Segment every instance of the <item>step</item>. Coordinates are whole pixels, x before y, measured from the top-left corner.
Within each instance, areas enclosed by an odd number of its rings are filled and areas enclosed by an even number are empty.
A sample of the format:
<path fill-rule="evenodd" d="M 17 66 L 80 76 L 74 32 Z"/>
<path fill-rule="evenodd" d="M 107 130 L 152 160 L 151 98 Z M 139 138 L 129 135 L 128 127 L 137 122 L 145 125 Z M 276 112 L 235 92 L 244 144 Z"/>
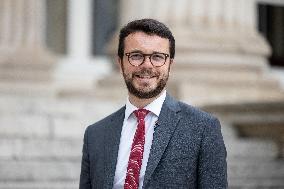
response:
<path fill-rule="evenodd" d="M 39 181 L 31 182 L 26 182 L 16 181 L 14 182 L 6 182 L 0 183 L 0 189 L 78 189 L 79 183 L 78 181 L 71 181 L 51 182 L 37 182 Z"/>
<path fill-rule="evenodd" d="M 14 137 L 33 138 L 31 137 L 40 138 L 47 138 L 51 136 L 51 126 L 48 117 L 43 115 L 24 115 L 20 116 L 14 115 L 5 115 L 7 116 L 2 115 L 0 118 L 0 138 L 9 137 Z"/>
<path fill-rule="evenodd" d="M 106 115 L 114 111 L 125 104 L 126 96 L 124 99 L 124 103 L 114 102 L 115 101 L 102 100 L 98 98 L 84 96 L 79 98 L 75 97 L 60 97 L 26 96 L 16 95 L 0 94 L 0 115 L 13 114 L 22 114 L 49 115 L 57 117 L 63 116 L 64 117 L 75 117 L 82 116 L 81 113 L 88 114 L 92 114 L 97 113 L 91 116 L 96 117 L 96 115 L 102 114 Z M 98 111 L 98 106 L 99 108 L 100 111 Z"/>
<path fill-rule="evenodd" d="M 8 115 L 2 115 L 0 118 L 0 138 L 24 138 L 22 139 L 33 138 L 37 139 L 41 138 L 46 139 L 54 138 L 71 139 L 82 138 L 84 133 L 85 128 L 89 125 L 100 119 L 95 116 L 91 117 L 91 114 L 89 117 L 83 116 L 70 117 L 62 115 L 54 116 L 47 115 L 25 114 L 10 114 Z"/>
<path fill-rule="evenodd" d="M 37 182 L 58 182 L 63 181 L 74 182 L 78 181 L 80 173 L 80 160 L 61 160 L 63 161 L 57 160 L 45 160 L 40 159 L 36 160 L 0 160 L 0 183 L 20 181 Z"/>
<path fill-rule="evenodd" d="M 275 144 L 272 140 L 243 139 L 239 138 L 238 140 L 226 140 L 225 138 L 225 143 L 228 155 L 228 159 L 231 160 L 246 159 L 250 160 L 252 159 L 259 160 L 257 159 L 264 160 L 262 159 L 271 160 L 275 160 L 277 155 L 277 148 Z"/>
<path fill-rule="evenodd" d="M 282 160 L 277 160 L 273 159 L 269 160 L 265 159 L 260 159 L 254 158 L 252 159 L 240 158 L 233 161 L 232 160 L 228 162 L 228 175 L 230 179 L 238 179 L 242 178 L 260 180 L 264 179 L 271 180 L 282 180 L 284 185 L 284 161 Z"/>
<path fill-rule="evenodd" d="M 40 81 L 36 82 L 32 81 L 26 81 L 16 82 L 9 80 L 1 80 L 0 85 L 0 94 L 6 95 L 17 96 L 37 97 L 52 97 L 56 95 L 56 89 L 55 87 L 51 82 L 47 81 Z"/>
<path fill-rule="evenodd" d="M 28 81 L 36 83 L 37 82 L 44 82 L 51 81 L 52 77 L 51 72 L 35 70 L 11 70 L 3 69 L 1 70 L 0 71 L 0 80 L 3 81 L 9 81 L 20 82 L 24 80 L 24 81 Z"/>
<path fill-rule="evenodd" d="M 249 103 L 260 103 L 264 101 L 271 102 L 281 101 L 284 100 L 284 92 L 280 90 L 273 88 L 270 90 L 266 88 L 256 87 L 252 88 L 240 87 L 236 88 L 232 87 L 231 88 L 225 87 L 217 87 L 219 88 L 213 87 L 207 86 L 207 87 L 195 85 L 188 85 L 184 84 L 183 86 L 180 86 L 180 91 L 178 92 L 180 99 L 190 104 L 198 106 L 220 105 L 225 104 Z"/>
<path fill-rule="evenodd" d="M 254 179 L 247 178 L 239 179 L 233 178 L 235 179 L 229 179 L 229 189 L 283 189 L 284 187 L 283 179 L 256 179 L 258 180 Z"/>
<path fill-rule="evenodd" d="M 18 56 L 14 56 L 11 54 L 5 57 L 7 59 L 5 60 L 1 60 L 0 63 L 0 80 L 3 81 L 3 80 L 10 81 L 20 82 L 25 81 L 39 82 L 46 81 L 51 81 L 52 79 L 52 74 L 55 64 L 55 59 L 45 53 L 40 52 L 38 52 L 42 54 L 37 54 L 33 51 L 34 52 L 16 54 Z"/>
<path fill-rule="evenodd" d="M 1 152 L 0 157 L 0 161 L 5 160 L 35 160 L 39 159 L 44 160 L 80 160 L 82 155 L 83 140 L 83 136 L 79 139 L 59 139 L 51 138 L 53 139 L 35 138 L 24 138 L 26 139 L 20 138 L 0 138 L 0 150 Z"/>
<path fill-rule="evenodd" d="M 268 67 L 267 64 L 257 63 L 251 63 L 253 62 L 247 63 L 238 63 L 224 62 L 222 61 L 218 63 L 208 63 L 202 62 L 196 63 L 190 62 L 186 62 L 188 56 L 184 57 L 177 57 L 176 60 L 175 64 L 173 64 L 172 69 L 173 67 L 173 71 L 182 72 L 187 71 L 191 72 L 192 71 L 196 73 L 205 72 L 219 72 L 221 71 L 225 73 L 233 73 L 242 74 L 240 73 L 246 74 L 259 75 L 263 73 L 264 72 L 268 71 Z M 240 58 L 239 56 L 236 58 Z M 243 58 L 245 56 L 240 57 Z M 207 55 L 209 54 L 204 53 Z M 191 53 L 194 54 L 196 53 Z"/>

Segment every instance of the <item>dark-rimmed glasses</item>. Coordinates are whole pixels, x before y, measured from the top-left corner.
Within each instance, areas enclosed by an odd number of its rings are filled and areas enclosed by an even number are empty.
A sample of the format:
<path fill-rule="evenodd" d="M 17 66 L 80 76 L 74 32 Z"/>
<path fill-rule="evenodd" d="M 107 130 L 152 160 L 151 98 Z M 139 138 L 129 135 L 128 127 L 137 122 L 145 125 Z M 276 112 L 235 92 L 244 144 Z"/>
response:
<path fill-rule="evenodd" d="M 144 63 L 146 56 L 149 56 L 150 61 L 153 66 L 156 67 L 160 67 L 164 65 L 166 61 L 169 56 L 169 54 L 157 52 L 150 54 L 146 54 L 139 52 L 131 52 L 129 53 L 125 53 L 125 54 L 128 58 L 129 63 L 132 65 L 137 67 L 138 66 L 142 65 Z"/>

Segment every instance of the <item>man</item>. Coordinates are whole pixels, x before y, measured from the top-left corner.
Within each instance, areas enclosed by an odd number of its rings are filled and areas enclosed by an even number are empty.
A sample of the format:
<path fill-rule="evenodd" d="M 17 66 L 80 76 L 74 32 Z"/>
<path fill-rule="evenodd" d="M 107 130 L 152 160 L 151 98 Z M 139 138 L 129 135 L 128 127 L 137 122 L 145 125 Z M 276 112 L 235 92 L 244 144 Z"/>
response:
<path fill-rule="evenodd" d="M 219 121 L 211 115 L 174 99 L 167 93 L 165 88 L 174 59 L 175 51 L 175 41 L 171 32 L 164 24 L 152 19 L 143 19 L 130 22 L 120 30 L 118 53 L 118 63 L 128 89 L 128 98 L 125 106 L 116 112 L 87 128 L 85 132 L 80 181 L 80 189 L 98 189 L 143 188 L 162 189 L 227 188 L 227 176 L 226 151 L 221 132 Z"/>

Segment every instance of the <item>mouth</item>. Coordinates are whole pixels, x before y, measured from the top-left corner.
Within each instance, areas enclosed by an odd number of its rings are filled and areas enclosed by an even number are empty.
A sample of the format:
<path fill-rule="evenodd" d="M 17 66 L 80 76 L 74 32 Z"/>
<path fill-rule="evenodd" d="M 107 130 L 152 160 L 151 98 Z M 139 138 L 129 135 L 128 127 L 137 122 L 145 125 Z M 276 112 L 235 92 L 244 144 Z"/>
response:
<path fill-rule="evenodd" d="M 148 75 L 135 75 L 135 77 L 142 79 L 150 79 L 155 77 L 156 76 Z"/>
<path fill-rule="evenodd" d="M 138 75 L 134 75 L 137 80 L 142 83 L 148 83 L 154 80 L 156 77 L 155 75 L 142 75 L 136 74 Z"/>
<path fill-rule="evenodd" d="M 159 78 L 159 74 L 151 70 L 143 69 L 139 71 L 133 73 L 133 79 L 134 79 L 139 83 L 143 85 L 147 84 L 147 85 L 153 82 Z"/>

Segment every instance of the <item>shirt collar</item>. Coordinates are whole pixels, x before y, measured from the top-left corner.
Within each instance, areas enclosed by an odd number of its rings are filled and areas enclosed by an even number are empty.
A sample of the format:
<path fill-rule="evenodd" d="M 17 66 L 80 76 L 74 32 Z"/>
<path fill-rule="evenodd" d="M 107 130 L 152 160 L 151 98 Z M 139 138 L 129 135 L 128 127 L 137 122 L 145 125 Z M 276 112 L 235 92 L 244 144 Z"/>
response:
<path fill-rule="evenodd" d="M 164 91 L 159 97 L 145 107 L 144 108 L 144 109 L 148 110 L 153 113 L 154 113 L 158 118 L 164 101 L 166 97 L 166 91 Z M 130 103 L 129 98 L 128 96 L 126 103 L 125 115 L 125 119 L 128 119 L 129 117 L 133 112 L 134 111 L 138 109 L 137 107 Z"/>

